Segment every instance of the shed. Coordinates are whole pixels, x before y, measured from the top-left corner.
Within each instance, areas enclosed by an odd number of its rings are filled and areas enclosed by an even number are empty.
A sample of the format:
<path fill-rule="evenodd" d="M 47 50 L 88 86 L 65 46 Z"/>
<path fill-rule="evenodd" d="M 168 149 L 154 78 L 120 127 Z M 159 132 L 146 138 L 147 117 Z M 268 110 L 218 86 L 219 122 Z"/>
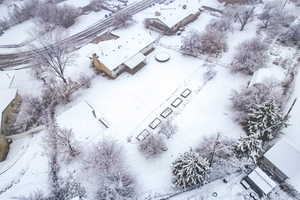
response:
<path fill-rule="evenodd" d="M 246 180 L 252 189 L 258 193 L 261 196 L 269 194 L 277 185 L 276 182 L 271 179 L 263 170 L 258 167 L 256 167 L 246 178 Z"/>

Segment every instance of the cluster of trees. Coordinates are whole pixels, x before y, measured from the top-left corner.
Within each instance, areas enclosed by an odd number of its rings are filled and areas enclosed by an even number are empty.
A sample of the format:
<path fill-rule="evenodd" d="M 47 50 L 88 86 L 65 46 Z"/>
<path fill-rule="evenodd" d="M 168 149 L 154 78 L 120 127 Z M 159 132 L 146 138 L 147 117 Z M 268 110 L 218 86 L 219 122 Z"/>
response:
<path fill-rule="evenodd" d="M 200 33 L 195 31 L 190 32 L 187 36 L 183 38 L 182 42 L 181 51 L 185 54 L 193 56 L 207 55 L 217 57 L 227 50 L 226 37 L 226 33 L 227 31 L 232 29 L 232 25 L 229 20 L 224 19 L 221 19 L 217 20 L 213 20 L 207 25 L 206 30 L 204 33 Z"/>
<path fill-rule="evenodd" d="M 283 112 L 283 105 L 285 100 L 284 91 L 281 83 L 276 83 L 272 81 L 267 81 L 264 83 L 258 83 L 236 92 L 235 90 L 231 98 L 232 102 L 232 106 L 236 114 L 236 120 L 240 123 L 248 135 L 240 138 L 235 150 L 242 156 L 247 156 L 256 161 L 264 151 L 264 147 L 281 133 L 282 129 L 287 126 L 288 117 Z"/>
<path fill-rule="evenodd" d="M 179 156 L 172 164 L 171 169 L 172 169 L 173 181 L 174 186 L 180 189 L 189 189 L 201 186 L 209 182 L 224 178 L 229 175 L 236 172 L 241 172 L 245 169 L 254 168 L 254 162 L 247 157 L 240 157 L 240 153 L 235 148 L 240 144 L 236 141 L 228 138 L 220 134 L 211 136 L 203 138 L 205 139 L 197 146 L 196 150 L 191 150 Z"/>
<path fill-rule="evenodd" d="M 15 4 L 13 9 L 9 14 L 8 18 L 0 19 L 0 34 L 12 26 L 23 22 L 31 18 L 36 18 L 37 25 L 41 28 L 41 27 L 47 31 L 54 28 L 56 26 L 67 28 L 74 24 L 76 18 L 81 14 L 79 10 L 72 6 L 68 5 L 61 6 L 57 6 L 55 2 L 49 1 L 43 2 L 36 0 L 29 0 L 19 4 Z"/>

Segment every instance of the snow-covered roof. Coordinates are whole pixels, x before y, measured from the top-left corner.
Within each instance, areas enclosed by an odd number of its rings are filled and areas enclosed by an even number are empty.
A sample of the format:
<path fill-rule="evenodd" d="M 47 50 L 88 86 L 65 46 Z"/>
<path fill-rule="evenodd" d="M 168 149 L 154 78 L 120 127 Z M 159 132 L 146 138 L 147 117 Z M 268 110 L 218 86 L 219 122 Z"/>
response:
<path fill-rule="evenodd" d="M 147 58 L 146 57 L 144 54 L 140 53 L 137 54 L 127 60 L 124 64 L 131 69 L 133 69 Z"/>
<path fill-rule="evenodd" d="M 159 4 L 152 9 L 150 15 L 146 17 L 151 18 L 157 18 L 170 28 L 171 28 L 175 25 L 180 21 L 188 16 L 197 12 L 202 5 L 200 1 L 192 0 L 178 0 L 180 1 L 175 1 L 169 4 Z M 154 15 L 158 12 L 161 14 L 158 16 Z M 187 6 L 184 10 L 183 6 L 185 5 Z"/>
<path fill-rule="evenodd" d="M 123 28 L 122 31 L 115 32 L 112 34 L 119 36 L 119 38 L 114 40 L 103 41 L 98 44 L 90 44 L 84 47 L 91 55 L 96 52 L 99 57 L 99 59 L 108 69 L 112 70 L 116 69 L 120 64 L 122 64 L 148 46 L 152 44 L 155 40 L 147 31 L 143 30 L 133 29 L 129 28 L 125 30 Z"/>
<path fill-rule="evenodd" d="M 249 86 L 251 86 L 254 84 L 258 83 L 262 83 L 267 80 L 272 80 L 277 82 L 281 82 L 284 80 L 285 76 L 285 71 L 283 68 L 276 66 L 271 66 L 273 67 L 262 68 L 258 70 L 254 73 L 250 83 Z"/>
<path fill-rule="evenodd" d="M 273 188 L 276 187 L 277 184 L 264 172 L 258 167 L 254 169 L 248 176 L 256 185 L 257 186 L 265 193 L 263 194 L 267 194 L 272 191 Z"/>
<path fill-rule="evenodd" d="M 15 73 L 12 71 L 0 71 L 0 89 L 4 89 L 11 88 L 14 80 Z"/>
<path fill-rule="evenodd" d="M 289 178 L 289 182 L 297 189 L 300 190 L 300 168 L 299 170 L 300 162 L 300 147 L 295 145 L 290 141 L 286 139 L 282 139 L 274 145 L 270 150 L 266 152 L 264 156 L 271 162 Z"/>

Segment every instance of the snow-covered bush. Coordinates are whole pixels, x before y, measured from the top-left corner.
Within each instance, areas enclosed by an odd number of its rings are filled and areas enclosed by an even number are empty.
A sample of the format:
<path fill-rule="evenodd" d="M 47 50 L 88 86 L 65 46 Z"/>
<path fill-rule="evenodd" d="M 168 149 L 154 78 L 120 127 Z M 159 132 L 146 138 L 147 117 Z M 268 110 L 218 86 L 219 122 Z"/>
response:
<path fill-rule="evenodd" d="M 248 135 L 250 136 L 240 137 L 238 141 L 238 142 L 235 147 L 235 152 L 237 157 L 241 158 L 243 157 L 247 157 L 251 158 L 254 162 L 257 162 L 257 159 L 264 153 L 262 141 L 257 135 Z"/>
<path fill-rule="evenodd" d="M 39 3 L 37 7 L 35 15 L 38 17 L 38 21 L 40 25 L 44 26 L 45 31 L 46 30 L 50 30 L 54 28 L 56 26 L 60 26 L 65 28 L 69 27 L 75 23 L 75 19 L 80 15 L 80 12 L 74 7 L 69 5 L 65 5 L 61 7 L 58 6 L 54 3 L 48 2 L 46 3 Z"/>
<path fill-rule="evenodd" d="M 90 167 L 96 171 L 93 173 L 97 175 L 98 184 L 97 195 L 97 200 L 101 200 L 130 199 L 136 195 L 135 186 L 135 181 L 132 175 L 127 171 L 123 158 L 123 151 L 121 147 L 114 141 L 106 138 L 98 143 L 93 152 L 90 153 L 90 157 L 89 162 L 91 165 Z"/>
<path fill-rule="evenodd" d="M 91 81 L 93 77 L 89 76 L 85 74 L 81 74 L 78 80 L 79 85 L 82 87 L 86 88 L 90 88 L 91 86 Z"/>
<path fill-rule="evenodd" d="M 38 4 L 38 0 L 29 0 L 22 3 L 23 4 L 15 5 L 14 7 L 12 11 L 12 12 L 9 13 L 9 21 L 11 25 L 13 25 L 18 24 L 27 20 L 33 17 L 34 17 L 34 13 L 37 5 Z"/>
<path fill-rule="evenodd" d="M 55 25 L 62 26 L 62 27 L 67 28 L 71 26 L 75 23 L 75 19 L 80 15 L 80 13 L 77 8 L 74 7 L 69 5 L 65 5 L 61 7 L 58 7 L 57 10 L 57 14 L 55 22 L 56 21 Z"/>
<path fill-rule="evenodd" d="M 143 140 L 139 142 L 138 148 L 141 153 L 147 158 L 152 158 L 157 156 L 167 150 L 167 148 L 164 139 L 161 135 L 157 134 L 151 134 Z"/>
<path fill-rule="evenodd" d="M 121 146 L 115 141 L 109 139 L 105 139 L 101 141 L 94 147 L 92 152 L 90 153 L 89 162 L 92 165 L 90 166 L 100 172 L 107 172 L 107 173 L 112 171 L 119 170 L 122 166 L 124 161 L 123 160 L 123 155 Z"/>
<path fill-rule="evenodd" d="M 89 4 L 88 6 L 87 4 L 88 10 L 94 10 L 92 11 L 97 12 L 101 10 L 103 6 L 103 4 L 104 4 L 106 0 L 92 0 Z"/>
<path fill-rule="evenodd" d="M 284 115 L 277 104 L 273 101 L 269 102 L 268 102 L 261 104 L 255 104 L 251 107 L 250 107 L 248 115 L 246 121 L 246 129 L 249 135 L 254 135 L 256 136 L 263 141 L 268 141 L 272 139 L 278 135 L 282 128 L 286 127 L 287 126 L 285 117 Z"/>
<path fill-rule="evenodd" d="M 172 137 L 175 133 L 176 135 L 177 130 L 177 126 L 173 123 L 172 122 L 171 120 L 168 120 L 162 123 L 158 132 L 158 133 L 163 135 L 167 137 L 165 138 L 169 138 L 168 139 Z"/>
<path fill-rule="evenodd" d="M 269 1 L 271 2 L 266 2 L 266 3 L 262 12 L 258 15 L 258 19 L 260 19 L 262 24 L 262 28 L 273 29 L 283 29 L 280 27 L 286 27 L 288 26 L 294 21 L 295 17 L 284 10 L 278 1 Z M 278 33 L 281 30 L 277 30 Z"/>
<path fill-rule="evenodd" d="M 257 70 L 260 68 L 264 67 L 268 57 L 267 54 L 267 50 L 268 46 L 258 38 L 254 38 L 254 39 L 249 40 L 242 43 L 238 46 L 237 52 L 233 59 L 232 63 L 231 64 L 231 70 L 234 72 L 241 72 L 245 74 L 251 75 Z"/>
<path fill-rule="evenodd" d="M 75 180 L 73 176 L 69 176 L 61 180 L 60 181 L 59 186 L 60 186 L 58 191 L 54 194 L 52 194 L 50 195 L 50 199 L 68 200 L 72 200 L 76 197 L 78 197 L 79 199 L 83 199 L 81 198 L 86 197 L 86 190 L 79 182 Z"/>
<path fill-rule="evenodd" d="M 178 157 L 172 164 L 173 184 L 177 187 L 183 189 L 187 189 L 187 188 L 200 186 L 206 183 L 208 179 L 209 171 L 209 163 L 206 159 L 202 157 L 196 152 L 192 150 L 186 152 Z"/>
<path fill-rule="evenodd" d="M 133 23 L 132 15 L 128 14 L 130 13 L 118 12 L 120 13 L 116 13 L 113 17 L 113 26 L 117 27 L 121 28 L 119 27 L 124 27 L 128 26 L 132 21 Z"/>
<path fill-rule="evenodd" d="M 292 25 L 287 31 L 279 36 L 278 40 L 285 44 L 291 44 L 295 45 L 300 44 L 300 23 L 299 23 Z"/>
<path fill-rule="evenodd" d="M 2 35 L 3 34 L 5 30 L 9 29 L 9 24 L 7 19 L 0 19 L 0 35 Z"/>
<path fill-rule="evenodd" d="M 135 195 L 136 195 L 135 190 L 135 183 L 132 177 L 128 174 L 123 172 L 121 173 L 117 173 L 113 175 L 109 175 L 100 181 L 99 187 L 97 191 L 97 193 L 96 200 L 127 200 L 134 199 Z"/>
<path fill-rule="evenodd" d="M 187 36 L 183 38 L 182 42 L 181 51 L 185 54 L 193 56 L 207 55 L 217 57 L 221 55 L 222 53 L 226 51 L 227 47 L 226 41 L 226 37 L 224 33 L 215 31 L 210 31 L 210 29 L 207 30 L 207 31 L 201 34 L 197 32 L 193 31 Z"/>
<path fill-rule="evenodd" d="M 206 29 L 210 31 L 211 32 L 221 32 L 225 33 L 229 31 L 232 31 L 233 29 L 233 20 L 231 18 L 227 17 L 222 17 L 221 19 L 213 20 L 207 25 Z"/>

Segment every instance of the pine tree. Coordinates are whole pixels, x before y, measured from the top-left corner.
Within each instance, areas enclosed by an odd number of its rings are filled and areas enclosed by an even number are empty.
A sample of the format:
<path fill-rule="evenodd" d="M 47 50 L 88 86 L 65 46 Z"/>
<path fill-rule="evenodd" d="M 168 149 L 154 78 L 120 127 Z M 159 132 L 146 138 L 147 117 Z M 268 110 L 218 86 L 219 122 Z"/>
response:
<path fill-rule="evenodd" d="M 262 140 L 258 138 L 259 137 L 255 134 L 239 138 L 238 142 L 235 147 L 236 156 L 240 158 L 245 156 L 250 158 L 255 162 L 256 162 L 258 158 L 262 155 L 263 151 L 262 144 Z"/>
<path fill-rule="evenodd" d="M 209 169 L 209 164 L 208 160 L 202 157 L 197 153 L 192 150 L 191 150 L 179 156 L 172 164 L 173 184 L 177 187 L 184 189 L 195 186 L 199 186 L 204 184 L 207 182 Z"/>
<path fill-rule="evenodd" d="M 279 107 L 274 101 L 270 101 L 272 102 L 267 102 L 260 105 L 256 104 L 252 107 L 251 107 L 249 111 L 248 116 L 246 123 L 246 129 L 250 136 L 251 135 L 257 135 L 261 140 L 266 141 L 273 139 L 282 128 L 287 126 L 285 117 L 284 116 Z"/>

